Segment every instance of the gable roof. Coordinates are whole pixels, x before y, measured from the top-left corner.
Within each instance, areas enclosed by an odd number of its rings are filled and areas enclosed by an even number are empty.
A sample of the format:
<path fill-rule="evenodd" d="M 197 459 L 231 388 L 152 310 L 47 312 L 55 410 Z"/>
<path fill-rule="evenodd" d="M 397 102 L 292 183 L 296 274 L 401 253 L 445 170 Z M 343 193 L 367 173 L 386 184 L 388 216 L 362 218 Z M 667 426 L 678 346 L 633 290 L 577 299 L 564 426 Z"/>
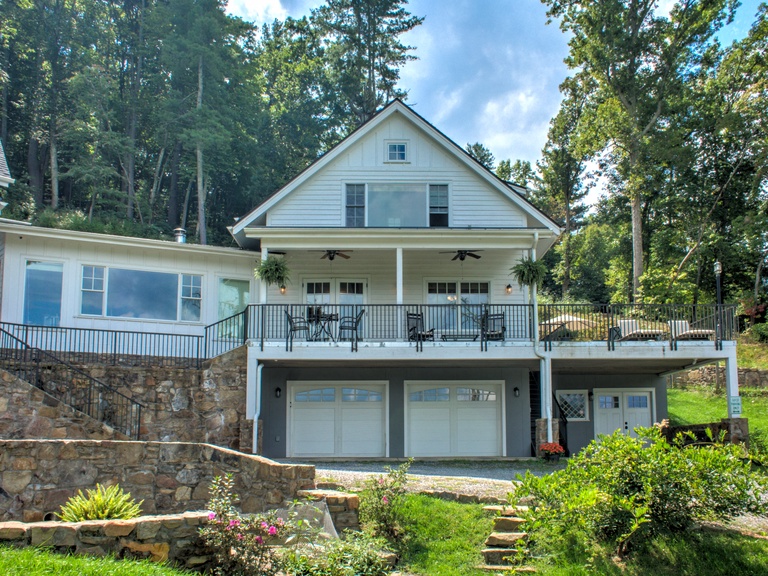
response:
<path fill-rule="evenodd" d="M 239 245 L 243 246 L 246 242 L 245 229 L 255 221 L 265 216 L 268 211 L 319 171 L 341 155 L 349 148 L 373 131 L 386 120 L 396 114 L 401 114 L 424 131 L 450 154 L 516 205 L 528 216 L 540 223 L 541 227 L 549 230 L 557 236 L 562 232 L 561 227 L 553 220 L 534 206 L 524 197 L 526 188 L 503 181 L 453 141 L 405 104 L 399 99 L 395 99 L 329 151 L 312 163 L 284 186 L 228 229 Z"/>
<path fill-rule="evenodd" d="M 10 184 L 14 183 L 15 181 L 11 176 L 3 148 L 2 141 L 0 141 L 0 186 L 7 188 Z"/>

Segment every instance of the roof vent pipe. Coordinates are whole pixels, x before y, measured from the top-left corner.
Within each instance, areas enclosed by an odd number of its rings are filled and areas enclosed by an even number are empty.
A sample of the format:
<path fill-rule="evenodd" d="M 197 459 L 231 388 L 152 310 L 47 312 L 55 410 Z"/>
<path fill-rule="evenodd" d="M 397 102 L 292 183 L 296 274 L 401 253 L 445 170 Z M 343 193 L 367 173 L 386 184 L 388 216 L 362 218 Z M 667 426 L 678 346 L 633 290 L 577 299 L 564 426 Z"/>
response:
<path fill-rule="evenodd" d="M 174 234 L 175 242 L 178 243 L 186 243 L 186 230 L 183 228 L 179 227 L 179 228 L 174 229 Z"/>

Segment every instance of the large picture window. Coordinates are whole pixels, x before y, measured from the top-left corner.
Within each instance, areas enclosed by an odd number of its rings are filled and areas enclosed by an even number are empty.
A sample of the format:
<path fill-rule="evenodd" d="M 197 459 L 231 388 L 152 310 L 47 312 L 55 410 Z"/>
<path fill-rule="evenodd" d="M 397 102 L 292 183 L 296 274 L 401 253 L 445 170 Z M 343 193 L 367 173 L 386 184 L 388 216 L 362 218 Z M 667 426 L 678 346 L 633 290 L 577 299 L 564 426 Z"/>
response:
<path fill-rule="evenodd" d="M 59 326 L 61 314 L 61 307 L 63 264 L 59 263 L 36 261 L 26 261 L 23 319 L 24 324 L 51 326 Z"/>
<path fill-rule="evenodd" d="M 344 195 L 345 227 L 413 228 L 436 227 L 449 227 L 449 184 L 431 184 L 407 182 L 399 183 L 388 182 L 363 184 L 351 183 L 345 185 Z"/>
<path fill-rule="evenodd" d="M 81 314 L 101 315 L 112 317 L 193 322 L 199 322 L 201 318 L 202 286 L 202 276 L 126 269 L 83 266 L 82 271 L 81 298 Z"/>

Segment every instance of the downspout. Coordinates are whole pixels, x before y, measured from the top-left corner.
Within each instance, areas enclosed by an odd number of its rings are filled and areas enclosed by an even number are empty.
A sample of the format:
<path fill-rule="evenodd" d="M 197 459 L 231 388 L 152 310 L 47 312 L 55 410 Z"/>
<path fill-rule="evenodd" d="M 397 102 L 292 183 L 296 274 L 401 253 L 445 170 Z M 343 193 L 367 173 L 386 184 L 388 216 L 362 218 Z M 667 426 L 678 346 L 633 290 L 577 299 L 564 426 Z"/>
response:
<path fill-rule="evenodd" d="M 539 352 L 540 341 L 539 334 L 538 308 L 537 293 L 537 285 L 534 284 L 531 288 L 533 313 L 533 327 L 534 343 L 533 352 L 540 360 L 540 365 L 544 368 L 540 370 L 541 400 L 541 410 L 542 416 L 546 419 L 547 431 L 547 442 L 553 442 L 552 425 L 552 405 L 551 398 L 552 394 L 551 383 L 551 358 L 545 354 Z M 536 247 L 538 244 L 539 236 L 539 232 L 534 232 L 533 246 L 530 250 L 530 257 L 534 262 L 536 259 Z"/>
<path fill-rule="evenodd" d="M 257 454 L 258 446 L 259 419 L 261 408 L 262 384 L 262 371 L 264 367 L 264 363 L 258 363 L 256 371 L 255 384 L 255 402 L 253 420 L 252 454 Z"/>

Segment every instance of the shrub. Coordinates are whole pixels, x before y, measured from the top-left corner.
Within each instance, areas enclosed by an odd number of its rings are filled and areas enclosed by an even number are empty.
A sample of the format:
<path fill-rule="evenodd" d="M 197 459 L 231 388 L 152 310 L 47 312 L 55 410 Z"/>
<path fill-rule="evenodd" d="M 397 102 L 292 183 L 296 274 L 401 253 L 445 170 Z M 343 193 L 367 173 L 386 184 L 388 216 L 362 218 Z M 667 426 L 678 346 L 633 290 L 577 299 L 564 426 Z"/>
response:
<path fill-rule="evenodd" d="M 87 496 L 83 495 L 82 491 L 68 500 L 61 508 L 61 512 L 57 516 L 64 522 L 78 522 L 88 520 L 113 519 L 131 519 L 139 516 L 141 512 L 140 506 L 143 504 L 143 500 L 137 504 L 130 494 L 125 492 L 116 484 L 106 488 L 98 483 L 95 490 L 86 490 Z"/>
<path fill-rule="evenodd" d="M 234 482 L 231 474 L 224 477 L 215 477 L 211 486 L 211 497 L 208 504 L 210 511 L 208 524 L 200 529 L 201 538 L 213 553 L 216 563 L 213 573 L 221 576 L 272 575 L 277 574 L 282 568 L 282 562 L 273 545 L 281 541 L 291 530 L 290 523 L 278 518 L 274 512 L 259 515 L 241 516 L 234 507 L 234 501 L 238 496 L 233 492 Z"/>
<path fill-rule="evenodd" d="M 332 539 L 322 546 L 303 547 L 299 550 L 292 551 L 287 555 L 285 568 L 287 573 L 297 576 L 381 576 L 389 573 L 389 566 L 377 551 L 384 547 L 384 543 L 379 539 L 374 538 L 365 533 L 348 532 L 343 539 Z"/>
<path fill-rule="evenodd" d="M 386 476 L 371 477 L 366 483 L 365 488 L 361 496 L 360 509 L 360 521 L 362 528 L 374 537 L 382 537 L 396 547 L 400 546 L 405 537 L 402 507 L 403 497 L 407 480 L 406 475 L 413 460 L 408 460 L 396 469 L 388 468 Z"/>
<path fill-rule="evenodd" d="M 768 343 L 768 324 L 764 323 L 760 323 L 752 326 L 749 330 L 749 334 L 755 341 L 763 343 Z"/>
<path fill-rule="evenodd" d="M 592 540 L 613 543 L 620 555 L 626 554 L 633 543 L 657 532 L 683 532 L 699 519 L 727 519 L 746 512 L 758 512 L 765 508 L 762 498 L 766 484 L 765 478 L 750 472 L 749 462 L 743 459 L 743 448 L 714 442 L 703 446 L 669 445 L 656 428 L 638 429 L 638 438 L 631 438 L 618 432 L 594 442 L 570 460 L 566 469 L 541 478 L 527 473 L 515 493 L 516 498 L 531 497 L 534 504 L 527 528 L 533 544 L 546 553 L 564 553 L 563 541 L 586 550 Z"/>

